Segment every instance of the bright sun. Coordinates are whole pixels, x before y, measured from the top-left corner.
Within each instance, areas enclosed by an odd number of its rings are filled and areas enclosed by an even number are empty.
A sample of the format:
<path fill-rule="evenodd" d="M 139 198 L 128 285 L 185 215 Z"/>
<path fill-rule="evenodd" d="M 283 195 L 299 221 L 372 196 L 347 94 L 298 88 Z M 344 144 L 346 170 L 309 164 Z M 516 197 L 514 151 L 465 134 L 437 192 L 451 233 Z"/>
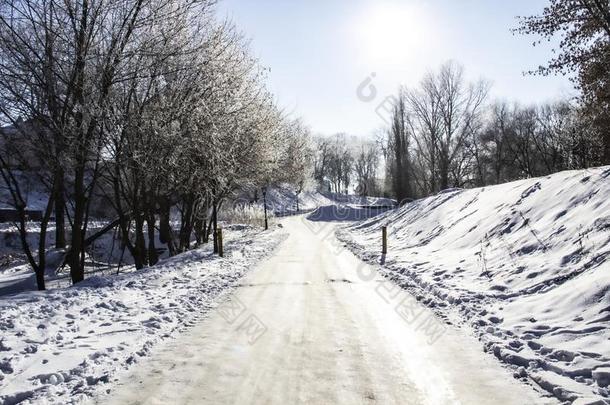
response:
<path fill-rule="evenodd" d="M 388 63 L 397 63 L 414 56 L 417 51 L 425 47 L 427 39 L 425 34 L 428 32 L 425 15 L 418 5 L 393 2 L 381 2 L 372 6 L 359 17 L 355 28 L 360 46 L 367 58 L 375 62 Z"/>

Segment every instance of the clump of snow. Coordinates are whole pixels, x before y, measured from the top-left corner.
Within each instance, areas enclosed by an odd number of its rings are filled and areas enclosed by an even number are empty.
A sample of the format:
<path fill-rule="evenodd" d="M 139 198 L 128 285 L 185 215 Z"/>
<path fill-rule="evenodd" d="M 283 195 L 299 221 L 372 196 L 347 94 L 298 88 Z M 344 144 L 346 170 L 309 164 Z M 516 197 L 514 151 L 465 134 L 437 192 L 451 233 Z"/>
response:
<path fill-rule="evenodd" d="M 484 343 L 485 349 L 503 361 L 515 367 L 515 378 L 529 378 L 563 401 L 610 401 L 607 371 L 610 363 L 610 166 L 588 170 L 563 172 L 543 178 L 524 180 L 497 186 L 468 190 L 453 190 L 413 202 L 383 215 L 354 224 L 339 232 L 339 236 L 365 260 L 382 262 L 381 271 L 451 322 L 470 325 Z M 389 229 L 389 253 L 383 258 L 380 254 L 382 225 Z"/>
<path fill-rule="evenodd" d="M 599 386 L 604 387 L 604 388 L 609 386 L 610 384 L 610 367 L 602 367 L 595 369 L 592 373 L 593 378 L 597 383 Z"/>
<path fill-rule="evenodd" d="M 279 228 L 265 233 L 248 227 L 229 227 L 225 233 L 225 258 L 220 258 L 211 254 L 209 246 L 168 259 L 152 268 L 114 276 L 93 277 L 74 287 L 41 292 L 31 292 L 0 298 L 0 403 L 76 403 L 93 394 L 106 383 L 110 382 L 117 371 L 129 367 L 148 355 L 156 343 L 192 325 L 220 302 L 225 295 L 255 263 L 271 252 L 284 237 Z"/>

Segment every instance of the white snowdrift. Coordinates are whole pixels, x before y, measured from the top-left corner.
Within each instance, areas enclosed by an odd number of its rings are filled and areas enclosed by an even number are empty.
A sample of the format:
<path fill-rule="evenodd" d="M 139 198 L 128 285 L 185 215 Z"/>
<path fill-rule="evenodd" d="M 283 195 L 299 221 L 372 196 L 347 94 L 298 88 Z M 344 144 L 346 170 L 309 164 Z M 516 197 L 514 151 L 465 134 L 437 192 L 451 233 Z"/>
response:
<path fill-rule="evenodd" d="M 610 403 L 610 250 L 610 166 L 588 170 L 563 172 L 543 178 L 525 180 L 497 186 L 468 190 L 456 190 L 413 202 L 399 209 L 353 225 L 338 233 L 364 260 L 382 262 L 381 272 L 415 294 L 419 300 L 434 308 L 450 322 L 472 326 L 489 351 L 508 364 L 514 365 L 516 378 L 529 378 L 562 400 L 583 403 Z M 389 255 L 380 258 L 381 229 L 385 224 L 389 230 Z"/>
<path fill-rule="evenodd" d="M 226 230 L 225 259 L 210 254 L 209 247 L 189 252 L 167 260 L 152 268 L 117 276 L 94 277 L 75 287 L 42 292 L 26 293 L 0 299 L 0 404 L 29 403 L 77 403 L 103 388 L 105 383 L 112 381 L 116 372 L 138 362 L 140 358 L 147 355 L 156 343 L 190 326 L 218 304 L 221 299 L 256 262 L 271 252 L 284 236 L 279 230 L 264 232 L 242 227 L 233 227 Z"/>

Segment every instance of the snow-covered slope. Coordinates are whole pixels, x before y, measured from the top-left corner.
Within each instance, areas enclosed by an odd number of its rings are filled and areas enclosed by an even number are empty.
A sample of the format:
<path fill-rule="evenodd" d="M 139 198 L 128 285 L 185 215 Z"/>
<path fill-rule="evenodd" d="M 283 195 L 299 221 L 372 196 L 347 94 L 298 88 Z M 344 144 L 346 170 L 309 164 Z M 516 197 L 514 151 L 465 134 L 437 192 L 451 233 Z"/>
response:
<path fill-rule="evenodd" d="M 114 380 L 117 372 L 133 365 L 149 353 L 159 341 L 172 336 L 194 323 L 217 305 L 224 295 L 236 285 L 243 274 L 259 260 L 272 252 L 284 237 L 279 228 L 268 232 L 242 227 L 226 228 L 225 258 L 219 258 L 211 253 L 209 246 L 180 255 L 164 261 L 152 268 L 126 274 L 92 278 L 74 287 L 56 289 L 44 292 L 31 292 L 0 298 L 0 404 L 33 403 L 78 403 Z"/>
<path fill-rule="evenodd" d="M 530 378 L 562 400 L 602 399 L 610 403 L 608 385 L 610 381 L 610 241 L 610 166 L 582 171 L 567 171 L 543 178 L 524 180 L 497 186 L 468 190 L 456 190 L 417 201 L 373 219 L 355 224 L 340 232 L 339 236 L 367 261 L 383 261 L 382 272 L 416 295 L 421 300 L 447 318 L 449 322 L 472 326 L 489 351 L 505 362 L 515 366 L 516 378 Z M 380 228 L 385 225 L 389 230 L 389 254 L 380 259 Z"/>
<path fill-rule="evenodd" d="M 270 211 L 279 215 L 291 212 L 296 212 L 298 198 L 299 211 L 307 211 L 312 210 L 320 206 L 323 206 L 335 204 L 331 199 L 317 191 L 313 190 L 304 191 L 298 195 L 289 187 L 274 187 L 269 190 L 267 197 L 267 206 Z"/>
<path fill-rule="evenodd" d="M 26 199 L 27 209 L 34 210 L 43 211 L 46 207 L 48 200 L 48 196 L 44 193 L 45 188 L 38 177 L 34 174 L 27 172 L 16 171 L 14 173 L 20 184 L 21 190 Z M 0 209 L 14 209 L 14 203 L 11 194 L 5 184 L 4 180 L 0 179 Z"/>

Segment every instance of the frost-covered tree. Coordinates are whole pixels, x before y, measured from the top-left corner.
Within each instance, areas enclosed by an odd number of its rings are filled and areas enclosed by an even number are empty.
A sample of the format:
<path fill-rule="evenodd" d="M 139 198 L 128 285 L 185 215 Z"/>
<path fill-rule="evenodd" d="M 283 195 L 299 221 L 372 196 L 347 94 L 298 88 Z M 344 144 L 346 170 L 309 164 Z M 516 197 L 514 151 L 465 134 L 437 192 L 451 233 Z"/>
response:
<path fill-rule="evenodd" d="M 380 155 L 378 145 L 373 142 L 365 142 L 357 150 L 354 157 L 353 168 L 357 184 L 356 191 L 361 196 L 375 196 L 379 194 L 378 177 L 378 171 L 380 160 Z"/>
<path fill-rule="evenodd" d="M 520 18 L 520 24 L 516 31 L 525 34 L 539 35 L 542 39 L 534 43 L 559 37 L 559 50 L 546 66 L 541 66 L 534 72 L 546 75 L 555 73 L 574 74 L 573 80 L 580 91 L 584 114 L 592 119 L 597 129 L 596 133 L 590 133 L 590 136 L 598 136 L 604 140 L 604 159 L 606 163 L 610 162 L 610 3 L 606 0 L 549 0 L 548 4 L 539 15 Z"/>
<path fill-rule="evenodd" d="M 157 262 L 156 231 L 172 255 L 190 249 L 193 235 L 198 243 L 205 242 L 216 227 L 216 215 L 224 200 L 239 190 L 281 180 L 303 183 L 307 165 L 307 132 L 303 126 L 285 118 L 264 85 L 266 71 L 251 54 L 241 34 L 233 24 L 216 18 L 213 0 L 86 0 L 66 3 L 53 0 L 38 0 L 26 2 L 0 1 L 0 118 L 3 123 L 29 122 L 37 129 L 21 135 L 29 151 L 42 151 L 40 170 L 47 186 L 48 199 L 47 220 L 55 207 L 60 242 L 63 231 L 62 219 L 66 214 L 70 221 L 67 258 L 73 282 L 83 280 L 92 202 L 102 199 L 115 210 L 116 218 L 106 229 L 118 226 L 122 242 L 132 255 L 138 269 Z M 14 188 L 14 206 L 24 208 L 24 197 L 19 195 L 14 168 L 6 161 L 3 179 Z M 36 261 L 32 254 L 31 267 L 44 267 L 44 257 Z M 37 250 L 44 256 L 46 246 L 41 242 Z M 174 230 L 176 213 L 179 217 L 179 228 Z"/>

